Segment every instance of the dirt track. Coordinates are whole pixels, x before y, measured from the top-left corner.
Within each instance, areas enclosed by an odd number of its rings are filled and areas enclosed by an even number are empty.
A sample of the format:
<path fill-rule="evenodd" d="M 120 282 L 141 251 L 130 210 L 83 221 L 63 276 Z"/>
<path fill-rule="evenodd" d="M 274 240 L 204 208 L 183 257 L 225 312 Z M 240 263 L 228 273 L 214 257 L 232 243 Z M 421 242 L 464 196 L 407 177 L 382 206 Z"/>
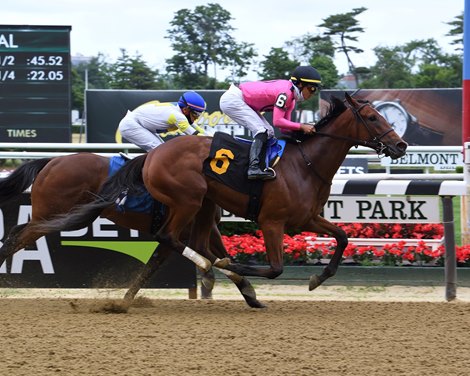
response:
<path fill-rule="evenodd" d="M 33 298 L 1 298 L 0 311 L 1 318 L 0 375 L 193 375 L 406 375 L 468 375 L 470 367 L 470 338 L 468 331 L 470 324 L 470 303 L 373 301 L 309 301 L 263 300 L 270 307 L 262 310 L 252 310 L 239 300 L 217 300 L 155 299 L 144 301 L 143 306 L 133 307 L 125 314 L 102 314 L 102 307 L 111 301 L 100 298 L 94 299 L 61 298 L 57 299 Z"/>

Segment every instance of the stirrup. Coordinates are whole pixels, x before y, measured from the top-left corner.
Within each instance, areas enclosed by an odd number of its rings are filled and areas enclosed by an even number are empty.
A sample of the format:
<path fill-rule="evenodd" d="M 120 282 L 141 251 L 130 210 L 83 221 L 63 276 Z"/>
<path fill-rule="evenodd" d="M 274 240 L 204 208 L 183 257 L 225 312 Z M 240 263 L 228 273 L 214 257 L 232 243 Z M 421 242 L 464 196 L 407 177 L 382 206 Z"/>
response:
<path fill-rule="evenodd" d="M 272 172 L 272 177 L 271 177 L 268 179 L 266 180 L 275 179 L 276 177 L 276 173 L 274 169 L 270 167 L 267 167 L 264 171 L 268 172 Z"/>
<path fill-rule="evenodd" d="M 267 168 L 264 170 L 258 169 L 258 171 L 253 171 L 251 174 L 248 170 L 248 173 L 247 178 L 250 180 L 270 180 L 275 178 L 276 176 L 276 172 L 271 168 Z"/>

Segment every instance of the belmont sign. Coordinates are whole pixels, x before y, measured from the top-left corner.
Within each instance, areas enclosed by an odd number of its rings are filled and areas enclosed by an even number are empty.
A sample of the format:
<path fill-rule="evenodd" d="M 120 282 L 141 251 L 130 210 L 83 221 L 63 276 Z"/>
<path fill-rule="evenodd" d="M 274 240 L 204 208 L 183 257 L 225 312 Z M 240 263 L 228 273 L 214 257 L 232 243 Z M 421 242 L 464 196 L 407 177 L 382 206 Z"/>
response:
<path fill-rule="evenodd" d="M 439 202 L 438 197 L 412 196 L 378 197 L 356 196 L 331 196 L 324 207 L 323 217 L 333 222 L 364 223 L 440 223 L 439 208 Z M 245 219 L 237 217 L 229 213 L 224 211 L 222 217 L 222 221 L 245 221 Z"/>
<path fill-rule="evenodd" d="M 388 157 L 381 158 L 381 166 L 397 166 L 420 167 L 434 167 L 435 170 L 454 170 L 458 166 L 463 166 L 463 152 L 445 152 L 407 151 L 406 156 L 393 160 Z"/>

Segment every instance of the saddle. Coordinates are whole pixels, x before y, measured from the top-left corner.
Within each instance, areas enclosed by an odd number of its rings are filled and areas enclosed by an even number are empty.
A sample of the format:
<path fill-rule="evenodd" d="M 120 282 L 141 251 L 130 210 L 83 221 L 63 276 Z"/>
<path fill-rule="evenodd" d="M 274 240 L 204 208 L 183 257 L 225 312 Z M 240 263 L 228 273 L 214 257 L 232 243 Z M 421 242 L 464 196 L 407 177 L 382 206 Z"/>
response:
<path fill-rule="evenodd" d="M 148 192 L 142 184 L 141 191 L 136 194 L 129 194 L 128 189 L 124 188 L 122 192 L 116 201 L 116 205 L 115 209 L 120 212 L 135 212 L 148 214 L 152 216 L 151 233 L 154 234 L 162 226 L 166 213 L 166 206 L 154 199 Z M 119 156 L 111 157 L 110 160 L 108 172 L 108 176 L 114 175 L 130 158 L 121 155 Z"/>
<path fill-rule="evenodd" d="M 204 162 L 203 169 L 204 174 L 233 189 L 238 192 L 249 195 L 249 202 L 245 218 L 256 221 L 259 211 L 259 207 L 264 181 L 260 180 L 248 180 L 247 173 L 249 161 L 249 152 L 252 141 L 233 137 L 228 134 L 221 132 L 216 132 L 214 135 L 209 156 Z M 268 141 L 266 156 L 266 166 L 273 167 L 280 159 L 285 149 L 286 141 L 273 138 Z"/>

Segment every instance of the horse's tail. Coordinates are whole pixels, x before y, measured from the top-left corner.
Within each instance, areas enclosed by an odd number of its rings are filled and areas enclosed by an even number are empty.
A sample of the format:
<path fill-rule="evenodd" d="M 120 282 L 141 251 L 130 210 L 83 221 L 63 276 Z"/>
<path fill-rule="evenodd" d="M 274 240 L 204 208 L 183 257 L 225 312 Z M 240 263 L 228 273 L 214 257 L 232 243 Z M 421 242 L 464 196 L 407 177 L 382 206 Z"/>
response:
<path fill-rule="evenodd" d="M 121 194 L 126 190 L 131 193 L 136 192 L 142 192 L 143 187 L 142 170 L 147 154 L 143 154 L 128 162 L 122 167 L 111 177 L 107 179 L 96 199 L 89 203 L 82 205 L 75 206 L 69 213 L 58 215 L 47 221 L 42 221 L 34 224 L 30 224 L 29 230 L 45 234 L 58 231 L 71 231 L 80 229 L 87 226 L 100 215 L 103 210 L 108 208 L 116 203 Z"/>
<path fill-rule="evenodd" d="M 147 155 L 148 154 L 144 154 L 137 157 L 128 162 L 115 173 L 114 175 L 107 179 L 99 194 L 102 199 L 107 201 L 114 202 L 121 194 L 125 189 L 131 194 L 138 194 L 143 192 L 143 184 L 142 171 Z"/>
<path fill-rule="evenodd" d="M 9 176 L 3 179 L 0 179 L 0 205 L 1 205 L 25 191 L 29 187 L 30 187 L 36 177 L 43 168 L 50 162 L 52 158 L 44 158 L 42 159 L 34 160 L 23 164 L 12 172 Z"/>

